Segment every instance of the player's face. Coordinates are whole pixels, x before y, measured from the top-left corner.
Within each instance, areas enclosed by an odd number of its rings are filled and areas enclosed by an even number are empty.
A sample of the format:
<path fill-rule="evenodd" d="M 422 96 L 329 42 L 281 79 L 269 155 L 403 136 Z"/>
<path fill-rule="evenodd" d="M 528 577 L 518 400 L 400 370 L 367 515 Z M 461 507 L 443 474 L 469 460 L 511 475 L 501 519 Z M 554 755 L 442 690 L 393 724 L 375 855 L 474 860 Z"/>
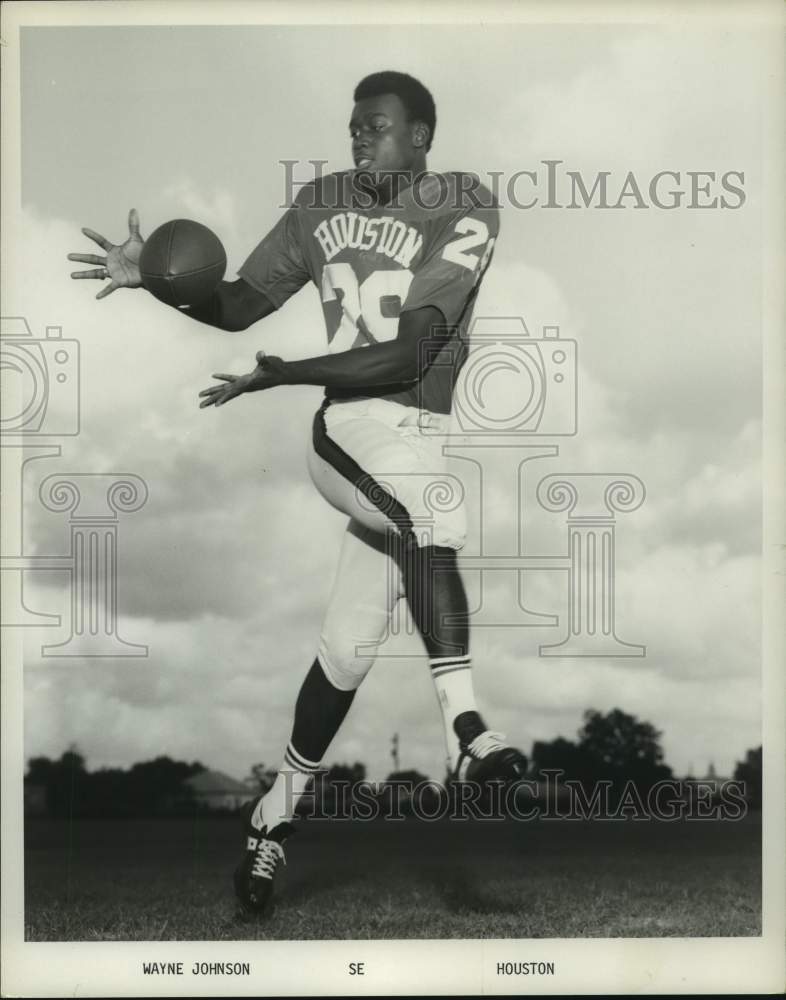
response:
<path fill-rule="evenodd" d="M 373 174 L 414 170 L 419 168 L 418 160 L 424 156 L 424 146 L 415 144 L 416 126 L 407 120 L 407 114 L 404 105 L 396 95 L 389 94 L 376 97 L 363 99 L 356 104 L 353 110 L 349 126 L 352 143 L 352 154 L 356 168 Z"/>

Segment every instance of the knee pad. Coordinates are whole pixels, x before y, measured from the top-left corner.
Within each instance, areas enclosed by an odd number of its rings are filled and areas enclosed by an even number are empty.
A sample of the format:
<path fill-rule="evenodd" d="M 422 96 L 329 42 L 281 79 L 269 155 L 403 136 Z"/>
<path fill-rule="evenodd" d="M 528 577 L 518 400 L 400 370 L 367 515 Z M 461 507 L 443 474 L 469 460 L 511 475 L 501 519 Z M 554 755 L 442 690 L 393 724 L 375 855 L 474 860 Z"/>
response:
<path fill-rule="evenodd" d="M 373 664 L 378 648 L 386 631 L 390 615 L 385 611 L 360 605 L 353 609 L 351 618 L 328 613 L 321 632 L 317 658 L 326 676 L 335 687 L 344 691 L 357 690 Z"/>

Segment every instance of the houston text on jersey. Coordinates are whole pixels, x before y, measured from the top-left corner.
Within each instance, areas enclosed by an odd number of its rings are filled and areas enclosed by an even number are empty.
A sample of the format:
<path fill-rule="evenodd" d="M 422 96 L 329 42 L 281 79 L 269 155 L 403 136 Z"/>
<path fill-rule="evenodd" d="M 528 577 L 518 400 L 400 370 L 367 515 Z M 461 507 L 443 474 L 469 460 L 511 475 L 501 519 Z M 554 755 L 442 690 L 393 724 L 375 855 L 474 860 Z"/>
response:
<path fill-rule="evenodd" d="M 323 221 L 314 229 L 313 234 L 318 241 L 328 262 L 342 250 L 348 248 L 381 253 L 394 260 L 403 267 L 409 268 L 414 257 L 422 246 L 423 237 L 415 228 L 391 217 L 372 218 L 350 211 L 338 213 Z"/>

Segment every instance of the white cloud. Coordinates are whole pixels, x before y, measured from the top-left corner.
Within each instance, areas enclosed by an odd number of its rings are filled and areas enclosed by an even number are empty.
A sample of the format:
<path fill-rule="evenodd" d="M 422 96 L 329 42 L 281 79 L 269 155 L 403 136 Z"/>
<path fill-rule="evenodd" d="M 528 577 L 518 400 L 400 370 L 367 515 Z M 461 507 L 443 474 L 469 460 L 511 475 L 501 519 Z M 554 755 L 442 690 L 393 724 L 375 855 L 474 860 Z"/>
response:
<path fill-rule="evenodd" d="M 693 169 L 703 169 L 709 161 L 755 141 L 756 119 L 749 113 L 759 85 L 757 73 L 758 49 L 755 37 L 647 26 L 646 30 L 629 30 L 611 40 L 606 58 L 557 81 L 532 82 L 518 94 L 514 105 L 520 126 L 533 150 L 558 157 L 580 157 L 584 162 L 629 163 L 631 167 L 659 162 L 664 170 L 690 155 Z M 725 125 L 730 119 L 736 123 L 733 130 Z"/>
<path fill-rule="evenodd" d="M 212 229 L 228 242 L 235 242 L 238 234 L 237 201 L 227 189 L 217 189 L 209 193 L 202 192 L 190 178 L 180 178 L 177 182 L 167 185 L 161 193 L 161 200 L 176 217 L 181 213 L 186 217 L 197 220 Z"/>

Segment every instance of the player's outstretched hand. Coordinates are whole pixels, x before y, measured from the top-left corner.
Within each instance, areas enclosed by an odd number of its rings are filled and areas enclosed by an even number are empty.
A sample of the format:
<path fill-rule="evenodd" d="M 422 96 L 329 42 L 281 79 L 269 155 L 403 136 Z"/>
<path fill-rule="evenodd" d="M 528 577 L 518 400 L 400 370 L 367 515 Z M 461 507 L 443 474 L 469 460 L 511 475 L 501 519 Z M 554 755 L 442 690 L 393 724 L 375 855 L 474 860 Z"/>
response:
<path fill-rule="evenodd" d="M 218 406 L 244 393 L 262 390 L 285 384 L 285 363 L 278 357 L 266 355 L 262 350 L 256 353 L 257 367 L 250 373 L 238 376 L 229 374 L 216 373 L 211 377 L 222 380 L 223 384 L 209 387 L 199 393 L 201 409 L 212 405 Z"/>
<path fill-rule="evenodd" d="M 139 219 L 136 209 L 131 209 L 128 218 L 129 236 L 123 244 L 115 245 L 101 235 L 89 228 L 82 228 L 82 233 L 100 246 L 106 253 L 105 257 L 93 254 L 68 253 L 68 260 L 89 264 L 99 265 L 96 269 L 71 272 L 72 279 L 109 279 L 110 283 L 96 294 L 96 299 L 102 299 L 120 287 L 137 288 L 142 285 L 139 267 L 139 259 L 144 242 L 140 234 Z"/>

